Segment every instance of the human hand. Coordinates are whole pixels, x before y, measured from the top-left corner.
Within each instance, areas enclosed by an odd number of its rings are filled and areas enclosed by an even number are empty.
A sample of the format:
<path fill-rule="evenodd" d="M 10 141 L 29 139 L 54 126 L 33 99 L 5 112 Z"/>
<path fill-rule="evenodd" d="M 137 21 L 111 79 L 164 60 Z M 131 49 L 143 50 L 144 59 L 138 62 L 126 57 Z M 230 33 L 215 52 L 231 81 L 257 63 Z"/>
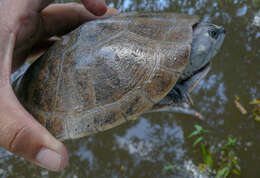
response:
<path fill-rule="evenodd" d="M 29 114 L 18 101 L 11 87 L 10 78 L 12 65 L 15 69 L 22 64 L 34 45 L 55 35 L 61 35 L 73 29 L 85 21 L 99 18 L 103 18 L 118 13 L 114 8 L 107 8 L 104 0 L 81 0 L 84 6 L 75 3 L 63 4 L 49 5 L 53 0 L 1 0 L 0 3 L 0 104 L 0 146 L 36 164 L 51 170 L 56 171 L 62 170 L 68 163 L 68 154 L 64 144 L 57 140 Z M 97 15 L 104 15 L 99 17 Z"/>

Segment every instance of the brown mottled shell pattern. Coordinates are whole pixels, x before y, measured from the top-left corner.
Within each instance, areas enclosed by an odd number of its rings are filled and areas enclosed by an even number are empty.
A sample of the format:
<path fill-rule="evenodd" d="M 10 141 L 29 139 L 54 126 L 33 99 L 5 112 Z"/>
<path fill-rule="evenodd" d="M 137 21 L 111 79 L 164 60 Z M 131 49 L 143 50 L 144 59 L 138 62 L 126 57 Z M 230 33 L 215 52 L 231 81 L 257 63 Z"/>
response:
<path fill-rule="evenodd" d="M 17 94 L 18 98 L 28 111 L 57 138 L 62 140 L 77 138 L 109 129 L 119 125 L 149 110 L 152 106 L 163 98 L 174 86 L 180 74 L 185 67 L 189 58 L 192 40 L 192 26 L 198 22 L 198 18 L 194 16 L 170 13 L 127 13 L 102 20 L 98 20 L 86 23 L 62 38 L 62 40 L 56 43 L 38 60 L 31 66 L 24 76 L 19 86 Z"/>

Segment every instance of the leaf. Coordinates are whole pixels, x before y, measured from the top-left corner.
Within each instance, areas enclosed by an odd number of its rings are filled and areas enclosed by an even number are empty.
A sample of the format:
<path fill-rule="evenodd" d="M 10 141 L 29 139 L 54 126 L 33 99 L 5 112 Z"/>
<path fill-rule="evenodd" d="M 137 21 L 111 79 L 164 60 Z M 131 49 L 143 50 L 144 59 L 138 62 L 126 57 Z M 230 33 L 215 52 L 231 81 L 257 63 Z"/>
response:
<path fill-rule="evenodd" d="M 201 144 L 201 149 L 204 162 L 205 162 L 205 159 L 207 155 L 206 148 L 204 144 Z"/>
<path fill-rule="evenodd" d="M 190 138 L 194 136 L 199 135 L 201 133 L 197 130 L 194 131 L 187 137 Z"/>
<path fill-rule="evenodd" d="M 205 164 L 211 169 L 212 169 L 213 165 L 213 161 L 211 153 L 207 150 L 204 144 L 201 144 L 201 146 L 202 156 Z"/>
<path fill-rule="evenodd" d="M 224 177 L 225 178 L 230 174 L 230 168 L 227 167 L 227 171 L 225 172 Z"/>
<path fill-rule="evenodd" d="M 234 147 L 236 144 L 237 138 L 228 137 L 228 141 L 226 145 L 227 146 Z"/>
<path fill-rule="evenodd" d="M 239 101 L 240 99 L 239 95 L 238 97 L 237 95 L 235 98 L 236 101 Z"/>
<path fill-rule="evenodd" d="M 224 178 L 222 177 L 226 178 L 228 176 L 229 172 L 229 167 L 225 167 L 223 168 L 217 172 L 217 174 L 215 178 Z"/>
<path fill-rule="evenodd" d="M 167 172 L 172 171 L 177 167 L 173 165 L 166 165 L 168 166 L 164 166 L 163 171 L 163 172 Z"/>
<path fill-rule="evenodd" d="M 203 129 L 200 125 L 194 125 L 194 126 L 196 130 L 191 133 L 188 137 L 189 138 L 190 138 L 197 135 L 201 134 Z"/>
<path fill-rule="evenodd" d="M 189 138 L 190 138 L 197 135 L 204 133 L 209 133 L 212 131 L 204 129 L 203 130 L 202 126 L 198 125 L 194 125 L 194 126 L 196 130 L 191 133 L 188 137 Z"/>
<path fill-rule="evenodd" d="M 260 122 L 260 116 L 259 116 L 255 114 L 254 119 L 255 121 Z"/>
<path fill-rule="evenodd" d="M 203 129 L 203 133 L 211 133 L 211 131 L 209 130 Z"/>
<path fill-rule="evenodd" d="M 239 164 L 238 163 L 236 159 L 232 159 L 232 161 L 235 166 Z"/>
<path fill-rule="evenodd" d="M 202 126 L 196 124 L 196 125 L 193 126 L 196 128 L 196 130 L 200 131 L 203 130 Z"/>
<path fill-rule="evenodd" d="M 211 170 L 213 166 L 213 161 L 211 153 L 209 153 L 206 158 L 206 163 L 210 168 Z"/>
<path fill-rule="evenodd" d="M 256 99 L 252 99 L 254 100 L 249 103 L 251 104 L 260 104 L 260 100 Z"/>
<path fill-rule="evenodd" d="M 236 174 L 237 175 L 241 175 L 241 171 L 240 171 L 236 169 L 232 169 L 232 173 Z"/>
<path fill-rule="evenodd" d="M 255 105 L 254 109 L 253 107 L 254 120 L 260 122 L 260 105 Z"/>
<path fill-rule="evenodd" d="M 205 137 L 201 136 L 199 137 L 194 141 L 193 146 L 194 147 L 203 140 L 203 138 Z"/>
<path fill-rule="evenodd" d="M 206 171 L 207 165 L 205 164 L 200 164 L 199 167 L 200 172 L 202 173 Z"/>

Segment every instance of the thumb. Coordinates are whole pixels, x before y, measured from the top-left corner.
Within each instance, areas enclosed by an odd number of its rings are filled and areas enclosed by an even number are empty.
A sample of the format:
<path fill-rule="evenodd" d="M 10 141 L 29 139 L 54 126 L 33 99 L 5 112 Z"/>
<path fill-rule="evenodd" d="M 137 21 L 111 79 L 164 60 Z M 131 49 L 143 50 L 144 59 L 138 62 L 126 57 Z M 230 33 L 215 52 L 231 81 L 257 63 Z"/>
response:
<path fill-rule="evenodd" d="M 68 161 L 67 151 L 64 145 L 53 137 L 47 130 L 43 127 L 26 111 L 23 108 L 18 101 L 13 93 L 11 86 L 8 84 L 0 89 L 0 104 L 1 102 L 0 111 L 0 145 L 11 152 L 21 156 L 30 161 L 36 164 L 51 170 L 54 171 L 58 171 L 64 168 Z"/>
<path fill-rule="evenodd" d="M 51 170 L 54 171 L 58 171 L 64 168 L 68 162 L 68 156 L 67 151 L 64 145 L 53 137 L 50 133 L 35 120 L 22 106 L 17 99 L 12 89 L 10 82 L 10 69 L 14 43 L 14 35 L 11 35 L 8 41 L 8 35 L 3 37 L 7 38 L 6 45 L 0 45 L 0 56 L 2 57 L 0 61 L 0 104 L 0 146 L 3 147 L 11 152 L 21 156 L 30 161 L 36 164 Z"/>

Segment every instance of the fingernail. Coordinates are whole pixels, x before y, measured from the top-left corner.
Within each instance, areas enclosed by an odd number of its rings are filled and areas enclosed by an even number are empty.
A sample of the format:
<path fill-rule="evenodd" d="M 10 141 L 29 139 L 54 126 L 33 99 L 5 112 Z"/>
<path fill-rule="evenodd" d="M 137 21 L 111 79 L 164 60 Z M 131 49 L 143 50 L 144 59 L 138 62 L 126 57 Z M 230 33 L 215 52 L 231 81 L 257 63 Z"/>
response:
<path fill-rule="evenodd" d="M 62 162 L 62 156 L 54 151 L 51 150 L 46 148 L 42 148 L 38 153 L 36 157 L 36 159 L 41 165 L 43 167 L 53 171 L 58 171 L 64 168 L 67 165 L 63 165 Z"/>

